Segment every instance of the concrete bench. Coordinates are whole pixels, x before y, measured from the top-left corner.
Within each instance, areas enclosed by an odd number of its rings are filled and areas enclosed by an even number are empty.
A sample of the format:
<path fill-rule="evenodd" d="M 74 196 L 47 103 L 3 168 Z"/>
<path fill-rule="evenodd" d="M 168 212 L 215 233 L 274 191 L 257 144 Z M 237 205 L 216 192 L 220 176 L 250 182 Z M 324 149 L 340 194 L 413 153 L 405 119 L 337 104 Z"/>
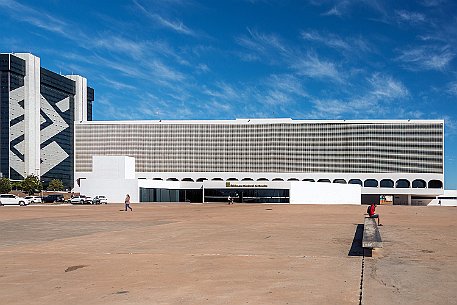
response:
<path fill-rule="evenodd" d="M 364 221 L 364 225 L 362 243 L 362 247 L 367 249 L 382 248 L 382 241 L 381 237 L 376 220 L 375 218 L 366 217 Z"/>

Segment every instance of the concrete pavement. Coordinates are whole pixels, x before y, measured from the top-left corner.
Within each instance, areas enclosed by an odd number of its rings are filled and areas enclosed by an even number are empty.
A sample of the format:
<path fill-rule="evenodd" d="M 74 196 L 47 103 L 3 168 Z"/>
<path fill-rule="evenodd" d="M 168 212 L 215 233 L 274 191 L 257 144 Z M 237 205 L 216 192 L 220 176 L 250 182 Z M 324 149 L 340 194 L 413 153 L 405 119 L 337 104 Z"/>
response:
<path fill-rule="evenodd" d="M 359 304 L 362 267 L 364 262 L 362 304 L 456 304 L 457 270 L 457 232 L 455 222 L 457 207 L 421 207 L 385 206 L 377 207 L 384 225 L 381 229 L 384 245 L 384 249 L 376 250 L 372 258 L 362 258 L 356 230 L 363 224 L 365 206 L 274 205 L 170 204 L 166 205 L 146 204 L 133 204 L 134 212 L 123 212 L 120 204 L 91 206 L 50 206 L 0 207 L 0 304 L 268 304 Z"/>

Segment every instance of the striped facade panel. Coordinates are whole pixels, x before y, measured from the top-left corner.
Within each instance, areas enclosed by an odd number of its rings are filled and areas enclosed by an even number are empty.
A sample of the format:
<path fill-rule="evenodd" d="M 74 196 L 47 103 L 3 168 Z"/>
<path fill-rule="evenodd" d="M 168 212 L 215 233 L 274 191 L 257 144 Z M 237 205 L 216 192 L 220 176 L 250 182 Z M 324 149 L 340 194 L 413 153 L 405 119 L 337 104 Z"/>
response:
<path fill-rule="evenodd" d="M 166 123 L 148 122 L 129 123 L 115 122 L 82 123 L 75 126 L 75 171 L 80 172 L 92 171 L 92 155 L 122 155 L 136 157 L 136 172 L 238 172 L 293 173 L 428 173 L 443 174 L 443 121 L 422 121 L 418 122 L 400 121 L 363 121 L 339 121 L 335 122 L 291 121 L 291 123 L 275 123 L 270 123 L 213 123 L 206 121 L 197 124 L 167 121 Z"/>

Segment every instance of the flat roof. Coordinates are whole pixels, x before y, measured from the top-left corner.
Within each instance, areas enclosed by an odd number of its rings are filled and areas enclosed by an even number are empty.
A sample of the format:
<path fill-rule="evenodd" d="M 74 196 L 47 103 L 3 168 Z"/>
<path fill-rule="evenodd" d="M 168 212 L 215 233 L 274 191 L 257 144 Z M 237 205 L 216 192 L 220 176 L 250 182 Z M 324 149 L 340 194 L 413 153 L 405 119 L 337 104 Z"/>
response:
<path fill-rule="evenodd" d="M 84 121 L 76 122 L 76 124 L 100 125 L 105 124 L 115 125 L 116 124 L 120 125 L 137 124 L 236 124 L 303 124 L 332 123 L 361 124 L 376 124 L 409 123 L 413 124 L 430 123 L 438 123 L 444 124 L 444 119 L 424 120 L 294 120 L 290 118 L 265 118 L 261 119 L 255 118 L 238 118 L 234 120 L 127 120 L 105 121 Z"/>

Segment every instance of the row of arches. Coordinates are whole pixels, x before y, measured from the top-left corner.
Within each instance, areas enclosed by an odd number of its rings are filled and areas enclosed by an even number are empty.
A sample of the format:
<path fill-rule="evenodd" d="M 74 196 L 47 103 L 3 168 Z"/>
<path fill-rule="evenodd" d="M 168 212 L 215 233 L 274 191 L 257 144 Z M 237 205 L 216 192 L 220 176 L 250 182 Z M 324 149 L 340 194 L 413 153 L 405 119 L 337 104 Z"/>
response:
<path fill-rule="evenodd" d="M 288 178 L 290 179 L 276 178 L 271 179 L 263 178 L 259 178 L 255 180 L 251 178 L 244 178 L 240 180 L 232 177 L 225 180 L 222 178 L 212 178 L 211 181 L 297 181 L 320 182 L 332 183 L 349 184 L 357 184 L 364 187 L 398 188 L 438 188 L 443 188 L 443 184 L 441 180 L 430 180 L 427 182 L 421 179 L 416 179 L 411 182 L 410 180 L 406 179 L 399 179 L 395 181 L 391 179 L 383 179 L 379 181 L 376 179 L 367 179 L 363 181 L 360 179 L 351 179 L 347 181 L 344 179 L 334 179 L 333 181 L 329 179 L 308 179 Z M 192 178 L 184 178 L 180 180 L 182 181 L 191 182 L 202 182 L 210 179 L 204 178 L 199 178 L 195 180 Z M 180 181 L 178 178 L 168 178 L 167 181 Z M 153 178 L 153 180 L 164 180 L 161 178 Z"/>

